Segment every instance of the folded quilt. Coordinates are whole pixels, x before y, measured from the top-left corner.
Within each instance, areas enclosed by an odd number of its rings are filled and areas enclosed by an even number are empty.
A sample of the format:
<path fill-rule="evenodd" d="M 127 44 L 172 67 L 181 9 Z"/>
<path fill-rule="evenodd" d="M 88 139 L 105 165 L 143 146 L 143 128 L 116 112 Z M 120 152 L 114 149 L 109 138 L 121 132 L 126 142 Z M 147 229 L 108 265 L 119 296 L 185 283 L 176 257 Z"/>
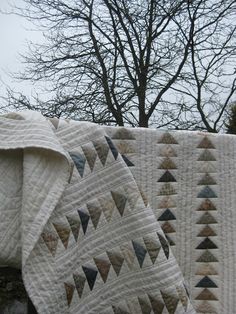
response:
<path fill-rule="evenodd" d="M 236 196 L 235 162 L 236 140 L 234 136 L 192 132 L 176 132 L 118 127 L 107 127 L 69 120 L 47 119 L 35 112 L 22 112 L 0 117 L 0 171 L 1 175 L 0 190 L 0 264 L 21 268 L 26 289 L 39 314 L 69 313 L 88 314 L 134 314 L 221 313 L 234 314 L 236 309 L 235 292 L 236 275 L 235 234 L 236 216 L 235 212 Z"/>

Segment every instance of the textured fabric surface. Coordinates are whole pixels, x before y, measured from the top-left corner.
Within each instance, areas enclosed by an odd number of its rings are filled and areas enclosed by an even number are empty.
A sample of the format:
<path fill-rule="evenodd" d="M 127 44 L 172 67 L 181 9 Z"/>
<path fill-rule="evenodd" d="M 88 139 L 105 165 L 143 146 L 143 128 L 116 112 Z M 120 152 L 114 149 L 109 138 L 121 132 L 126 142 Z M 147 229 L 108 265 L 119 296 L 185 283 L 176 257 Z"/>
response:
<path fill-rule="evenodd" d="M 39 313 L 119 314 L 194 313 L 235 313 L 236 303 L 234 296 L 236 279 L 235 232 L 236 219 L 235 210 L 236 198 L 235 187 L 235 136 L 193 132 L 168 132 L 156 130 L 103 127 L 88 123 L 53 119 L 47 120 L 38 113 L 27 112 L 0 117 L 0 199 L 0 264 L 22 268 L 24 282 L 28 293 Z"/>

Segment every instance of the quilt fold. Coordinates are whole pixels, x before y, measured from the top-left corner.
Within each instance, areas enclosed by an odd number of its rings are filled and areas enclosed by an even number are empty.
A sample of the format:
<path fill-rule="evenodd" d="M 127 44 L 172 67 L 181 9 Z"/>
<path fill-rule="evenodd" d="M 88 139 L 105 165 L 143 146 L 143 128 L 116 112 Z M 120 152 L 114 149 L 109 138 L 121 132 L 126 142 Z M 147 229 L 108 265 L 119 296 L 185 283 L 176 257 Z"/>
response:
<path fill-rule="evenodd" d="M 234 172 L 235 168 L 235 137 L 227 135 L 213 135 L 197 132 L 178 132 L 98 126 L 91 123 L 68 120 L 47 119 L 35 112 L 10 113 L 0 118 L 0 196 L 1 200 L 0 209 L 0 264 L 21 268 L 26 289 L 39 314 L 73 313 L 84 314 L 132 314 L 233 313 L 236 306 L 233 296 L 235 277 L 235 244 L 233 240 L 235 232 L 235 206 L 236 200 Z"/>

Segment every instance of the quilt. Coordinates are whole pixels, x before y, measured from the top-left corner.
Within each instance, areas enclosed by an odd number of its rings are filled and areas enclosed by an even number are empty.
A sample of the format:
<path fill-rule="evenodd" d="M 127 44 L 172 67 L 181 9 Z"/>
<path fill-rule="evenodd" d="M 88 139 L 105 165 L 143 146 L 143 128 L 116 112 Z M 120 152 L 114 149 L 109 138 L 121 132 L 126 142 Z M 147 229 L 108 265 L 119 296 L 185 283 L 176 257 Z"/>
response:
<path fill-rule="evenodd" d="M 159 314 L 205 313 L 234 314 L 236 306 L 236 248 L 235 244 L 236 208 L 236 194 L 235 163 L 236 139 L 233 135 L 211 134 L 201 132 L 171 131 L 138 128 L 108 127 L 70 120 L 47 119 L 38 113 L 30 112 L 12 113 L 0 117 L 0 265 L 21 268 L 26 289 L 39 314 L 75 314 Z"/>

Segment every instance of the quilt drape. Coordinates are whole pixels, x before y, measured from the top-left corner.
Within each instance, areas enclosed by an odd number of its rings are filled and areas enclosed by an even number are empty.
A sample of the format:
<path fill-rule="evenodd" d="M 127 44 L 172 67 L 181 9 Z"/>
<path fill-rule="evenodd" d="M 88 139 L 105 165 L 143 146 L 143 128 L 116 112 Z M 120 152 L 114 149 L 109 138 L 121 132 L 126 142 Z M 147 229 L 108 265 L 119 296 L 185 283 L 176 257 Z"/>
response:
<path fill-rule="evenodd" d="M 234 314 L 236 309 L 235 292 L 236 275 L 235 231 L 236 219 L 235 209 L 236 203 L 235 164 L 236 141 L 234 136 L 182 131 L 175 132 L 146 129 L 132 129 L 121 127 L 104 127 L 90 123 L 67 120 L 47 119 L 35 112 L 11 113 L 0 118 L 0 216 L 0 264 L 21 268 L 26 289 L 39 314 L 69 313 L 90 314 L 217 313 Z"/>

